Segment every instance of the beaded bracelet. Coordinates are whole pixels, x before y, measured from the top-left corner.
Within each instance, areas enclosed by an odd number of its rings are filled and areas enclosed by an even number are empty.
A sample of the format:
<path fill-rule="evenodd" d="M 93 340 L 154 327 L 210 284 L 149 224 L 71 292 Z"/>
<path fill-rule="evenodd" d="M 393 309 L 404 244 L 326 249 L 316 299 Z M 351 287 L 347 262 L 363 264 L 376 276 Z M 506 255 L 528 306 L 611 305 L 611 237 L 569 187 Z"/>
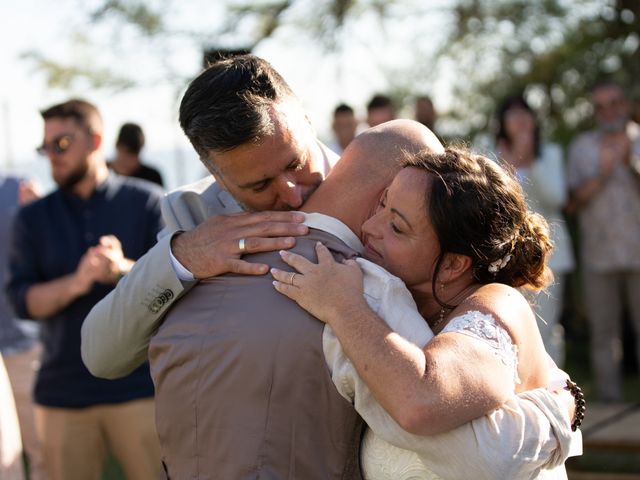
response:
<path fill-rule="evenodd" d="M 571 425 L 572 432 L 577 430 L 577 429 L 582 423 L 586 409 L 586 404 L 585 400 L 584 395 L 580 387 L 574 382 L 567 378 L 565 390 L 567 390 L 571 393 L 574 398 L 576 408 L 575 409 L 574 419 Z"/>

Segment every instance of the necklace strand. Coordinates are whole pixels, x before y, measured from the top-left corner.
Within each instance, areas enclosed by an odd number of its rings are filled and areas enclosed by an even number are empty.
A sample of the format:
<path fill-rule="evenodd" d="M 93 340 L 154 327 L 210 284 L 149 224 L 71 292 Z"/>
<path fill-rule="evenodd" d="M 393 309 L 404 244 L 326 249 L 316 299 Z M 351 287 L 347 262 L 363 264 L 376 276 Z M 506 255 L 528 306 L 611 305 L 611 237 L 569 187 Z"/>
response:
<path fill-rule="evenodd" d="M 436 314 L 426 318 L 426 320 L 432 331 L 433 331 L 443 323 L 445 316 L 459 305 L 459 303 L 450 307 L 441 305 L 440 311 Z M 470 290 L 479 288 L 479 285 L 473 284 L 465 288 L 449 300 L 455 302 L 458 298 L 463 297 L 463 301 L 468 295 Z"/>

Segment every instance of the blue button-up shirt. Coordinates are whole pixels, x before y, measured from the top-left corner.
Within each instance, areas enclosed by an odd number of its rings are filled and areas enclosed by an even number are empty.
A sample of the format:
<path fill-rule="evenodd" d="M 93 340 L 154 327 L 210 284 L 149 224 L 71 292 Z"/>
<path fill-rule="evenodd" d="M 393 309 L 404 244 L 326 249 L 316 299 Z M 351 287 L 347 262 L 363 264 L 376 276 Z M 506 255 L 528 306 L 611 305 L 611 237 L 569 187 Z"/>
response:
<path fill-rule="evenodd" d="M 60 189 L 20 210 L 15 220 L 10 255 L 10 279 L 6 290 L 18 316 L 30 318 L 26 306 L 26 292 L 33 285 L 53 280 L 74 272 L 87 249 L 96 245 L 102 235 L 114 235 L 120 240 L 125 257 L 136 260 L 155 243 L 157 233 L 161 228 L 160 202 L 163 192 L 151 183 L 110 174 L 106 181 L 99 185 L 87 200 Z M 106 403 L 117 403 L 153 395 L 153 387 L 146 364 L 127 377 L 117 380 L 104 380 L 92 376 L 82 362 L 80 352 L 80 330 L 85 317 L 94 305 L 111 291 L 113 285 L 94 284 L 90 292 L 76 299 L 61 311 L 41 321 L 41 333 L 44 349 L 41 367 L 36 380 L 35 395 L 36 403 L 52 407 L 77 408 Z"/>

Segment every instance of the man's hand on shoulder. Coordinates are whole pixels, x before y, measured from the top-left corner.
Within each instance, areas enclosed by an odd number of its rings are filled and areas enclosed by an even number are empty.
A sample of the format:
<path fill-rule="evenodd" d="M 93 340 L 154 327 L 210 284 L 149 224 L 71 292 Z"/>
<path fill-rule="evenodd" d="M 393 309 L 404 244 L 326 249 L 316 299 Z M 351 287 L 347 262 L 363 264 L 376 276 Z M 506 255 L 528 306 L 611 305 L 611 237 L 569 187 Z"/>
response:
<path fill-rule="evenodd" d="M 171 251 L 177 260 L 198 279 L 208 278 L 230 272 L 254 275 L 262 275 L 268 272 L 268 265 L 248 262 L 241 259 L 244 253 L 253 253 L 288 249 L 295 245 L 295 237 L 306 234 L 309 229 L 303 224 L 304 215 L 297 212 L 256 212 L 214 216 L 209 218 L 193 230 L 175 235 L 171 242 Z M 240 248 L 241 239 L 244 239 L 244 252 Z"/>

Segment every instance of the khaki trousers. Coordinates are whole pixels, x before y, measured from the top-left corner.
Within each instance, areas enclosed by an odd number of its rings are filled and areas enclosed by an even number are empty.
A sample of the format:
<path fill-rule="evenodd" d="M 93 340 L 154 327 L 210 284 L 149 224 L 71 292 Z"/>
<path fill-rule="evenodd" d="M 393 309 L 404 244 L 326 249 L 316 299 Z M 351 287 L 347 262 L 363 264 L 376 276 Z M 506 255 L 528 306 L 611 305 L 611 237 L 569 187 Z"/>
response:
<path fill-rule="evenodd" d="M 43 447 L 44 463 L 50 480 L 100 480 L 108 448 L 120 464 L 128 480 L 158 480 L 161 467 L 160 447 L 155 427 L 153 399 L 143 399 L 117 404 L 101 405 L 80 409 L 53 408 L 35 405 L 36 429 Z"/>
<path fill-rule="evenodd" d="M 24 480 L 24 475 L 22 461 L 22 445 L 18 420 L 11 388 L 4 364 L 2 355 L 0 353 L 0 478 L 4 480 Z"/>
<path fill-rule="evenodd" d="M 640 272 L 626 272 L 598 273 L 585 271 L 584 279 L 586 314 L 590 329 L 590 350 L 592 369 L 594 374 L 599 400 L 607 402 L 619 402 L 623 400 L 622 381 L 622 342 L 621 338 L 623 302 L 625 300 L 631 318 L 636 338 L 636 353 L 640 356 Z"/>
<path fill-rule="evenodd" d="M 46 480 L 41 451 L 35 428 L 34 409 L 32 394 L 35 376 L 37 371 L 42 348 L 39 343 L 35 343 L 31 348 L 23 352 L 5 355 L 5 364 L 13 390 L 21 431 L 23 446 L 29 460 L 29 480 Z"/>

